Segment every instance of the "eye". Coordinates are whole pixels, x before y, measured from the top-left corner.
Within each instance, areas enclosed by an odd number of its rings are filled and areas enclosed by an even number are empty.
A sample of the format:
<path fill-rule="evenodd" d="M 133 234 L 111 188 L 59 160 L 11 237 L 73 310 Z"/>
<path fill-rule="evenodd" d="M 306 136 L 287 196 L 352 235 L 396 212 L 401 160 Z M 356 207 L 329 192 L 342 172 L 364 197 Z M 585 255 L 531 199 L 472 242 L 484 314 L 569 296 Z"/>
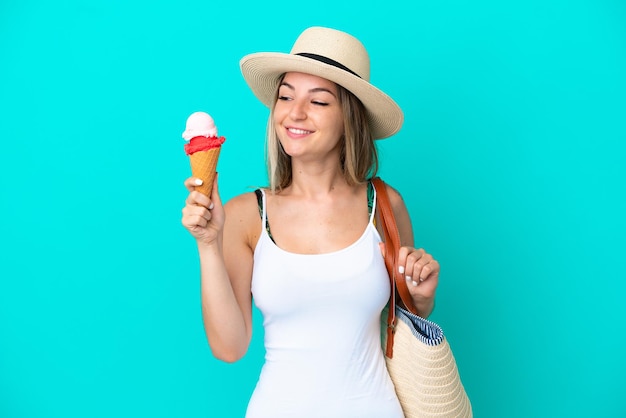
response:
<path fill-rule="evenodd" d="M 322 106 L 328 106 L 328 103 L 320 101 L 315 100 L 311 102 L 315 105 Z"/>
<path fill-rule="evenodd" d="M 287 96 L 281 95 L 279 95 L 277 99 L 281 101 L 286 101 L 291 100 L 291 98 Z"/>

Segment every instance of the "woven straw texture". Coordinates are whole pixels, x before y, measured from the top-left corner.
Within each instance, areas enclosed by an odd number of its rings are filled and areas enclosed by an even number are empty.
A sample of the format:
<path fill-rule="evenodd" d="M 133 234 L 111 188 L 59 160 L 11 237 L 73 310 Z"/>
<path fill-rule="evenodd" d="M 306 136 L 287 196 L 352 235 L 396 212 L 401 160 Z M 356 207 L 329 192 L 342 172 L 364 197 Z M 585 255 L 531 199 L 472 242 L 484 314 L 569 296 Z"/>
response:
<path fill-rule="evenodd" d="M 199 151 L 194 153 L 189 156 L 193 176 L 203 180 L 203 185 L 195 187 L 195 190 L 200 192 L 210 197 L 216 172 L 217 164 L 221 148 L 222 146 L 205 151 Z"/>
<path fill-rule="evenodd" d="M 399 318 L 396 325 L 393 349 L 393 358 L 386 358 L 388 370 L 395 387 L 396 392 L 406 418 L 443 417 L 458 417 L 469 418 L 473 416 L 470 402 L 462 384 L 454 357 L 447 341 L 444 337 L 440 344 L 431 346 L 425 344 L 414 335 L 410 326 Z M 387 342 L 384 336 L 383 345 Z"/>
<path fill-rule="evenodd" d="M 281 75 L 287 72 L 299 72 L 315 75 L 332 81 L 342 86 L 357 96 L 366 108 L 373 137 L 377 139 L 387 138 L 399 131 L 403 123 L 404 117 L 401 109 L 393 99 L 370 83 L 370 59 L 365 47 L 359 40 L 344 32 L 324 27 L 311 27 L 302 32 L 294 44 L 290 53 L 266 52 L 249 54 L 241 59 L 240 66 L 244 78 L 257 98 L 267 106 L 271 107 L 276 96 L 276 91 Z M 296 54 L 312 54 L 326 58 L 348 68 L 350 72 L 335 65 L 306 56 Z"/>

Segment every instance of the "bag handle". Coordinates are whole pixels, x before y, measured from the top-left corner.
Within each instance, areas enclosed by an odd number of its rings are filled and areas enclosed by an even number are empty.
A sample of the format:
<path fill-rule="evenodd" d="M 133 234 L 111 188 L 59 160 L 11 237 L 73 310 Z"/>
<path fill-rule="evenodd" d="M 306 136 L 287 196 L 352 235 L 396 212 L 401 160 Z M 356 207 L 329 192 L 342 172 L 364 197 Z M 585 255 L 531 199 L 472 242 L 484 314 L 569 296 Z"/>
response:
<path fill-rule="evenodd" d="M 392 207 L 389 199 L 384 181 L 379 177 L 375 177 L 372 181 L 376 190 L 377 204 L 381 221 L 384 238 L 385 252 L 385 264 L 390 280 L 391 290 L 388 315 L 387 320 L 387 336 L 386 355 L 389 359 L 393 357 L 393 338 L 395 331 L 396 317 L 395 313 L 396 301 L 396 293 L 398 294 L 405 308 L 418 316 L 417 310 L 414 304 L 404 277 L 398 271 L 398 256 L 401 245 L 400 237 Z"/>

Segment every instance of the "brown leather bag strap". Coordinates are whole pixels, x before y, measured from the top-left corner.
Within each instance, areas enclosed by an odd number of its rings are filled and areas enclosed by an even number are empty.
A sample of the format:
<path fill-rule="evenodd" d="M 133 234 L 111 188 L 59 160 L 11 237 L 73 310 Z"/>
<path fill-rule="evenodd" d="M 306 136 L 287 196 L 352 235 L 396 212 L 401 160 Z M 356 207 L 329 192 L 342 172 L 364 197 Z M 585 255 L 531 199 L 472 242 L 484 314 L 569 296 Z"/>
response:
<path fill-rule="evenodd" d="M 393 358 L 393 344 L 396 320 L 395 314 L 396 294 L 395 276 L 398 270 L 396 259 L 398 253 L 400 241 L 399 240 L 399 233 L 395 234 L 392 224 L 391 231 L 388 224 L 389 214 L 391 207 L 384 183 L 379 177 L 375 177 L 372 182 L 376 190 L 376 202 L 382 229 L 385 248 L 385 255 L 384 259 L 390 282 L 390 299 L 388 309 L 386 337 L 386 346 L 385 355 L 389 358 Z M 394 216 L 392 210 L 390 215 Z"/>
<path fill-rule="evenodd" d="M 379 177 L 375 177 L 372 181 L 376 191 L 377 208 L 379 209 L 379 217 L 382 222 L 381 226 L 383 230 L 385 249 L 385 265 L 389 275 L 391 288 L 388 318 L 387 319 L 387 340 L 386 353 L 387 357 L 392 358 L 393 354 L 393 335 L 395 331 L 395 326 L 396 320 L 395 316 L 396 296 L 396 290 L 399 295 L 405 307 L 410 311 L 417 314 L 417 310 L 414 305 L 404 277 L 398 271 L 398 256 L 401 245 L 400 237 L 392 207 L 387 192 L 385 184 Z"/>

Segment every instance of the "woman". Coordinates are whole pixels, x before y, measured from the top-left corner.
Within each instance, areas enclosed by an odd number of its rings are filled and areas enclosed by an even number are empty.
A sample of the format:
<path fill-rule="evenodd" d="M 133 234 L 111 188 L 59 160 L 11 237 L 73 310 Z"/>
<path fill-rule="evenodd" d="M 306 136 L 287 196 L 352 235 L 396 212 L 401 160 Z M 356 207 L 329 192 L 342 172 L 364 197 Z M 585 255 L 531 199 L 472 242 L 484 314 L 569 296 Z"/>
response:
<path fill-rule="evenodd" d="M 257 97 L 271 109 L 268 127 L 268 149 L 269 189 L 237 196 L 222 207 L 216 180 L 210 198 L 192 190 L 199 180 L 191 177 L 184 183 L 190 192 L 183 213 L 183 224 L 197 240 L 201 266 L 202 309 L 205 329 L 212 352 L 218 358 L 230 363 L 246 354 L 252 335 L 252 297 L 264 316 L 266 360 L 247 412 L 247 417 L 402 417 L 402 413 L 385 365 L 380 339 L 380 315 L 391 294 L 382 254 L 380 232 L 376 228 L 375 194 L 369 179 L 376 174 L 378 164 L 374 141 L 397 133 L 403 123 L 402 111 L 392 99 L 369 83 L 369 57 L 361 42 L 344 32 L 316 27 L 305 30 L 298 38 L 290 54 L 262 53 L 248 55 L 241 60 L 242 74 Z M 408 212 L 398 192 L 388 189 L 401 237 L 400 272 L 405 274 L 414 303 L 424 318 L 432 312 L 440 267 L 430 254 L 413 247 L 413 234 Z"/>

